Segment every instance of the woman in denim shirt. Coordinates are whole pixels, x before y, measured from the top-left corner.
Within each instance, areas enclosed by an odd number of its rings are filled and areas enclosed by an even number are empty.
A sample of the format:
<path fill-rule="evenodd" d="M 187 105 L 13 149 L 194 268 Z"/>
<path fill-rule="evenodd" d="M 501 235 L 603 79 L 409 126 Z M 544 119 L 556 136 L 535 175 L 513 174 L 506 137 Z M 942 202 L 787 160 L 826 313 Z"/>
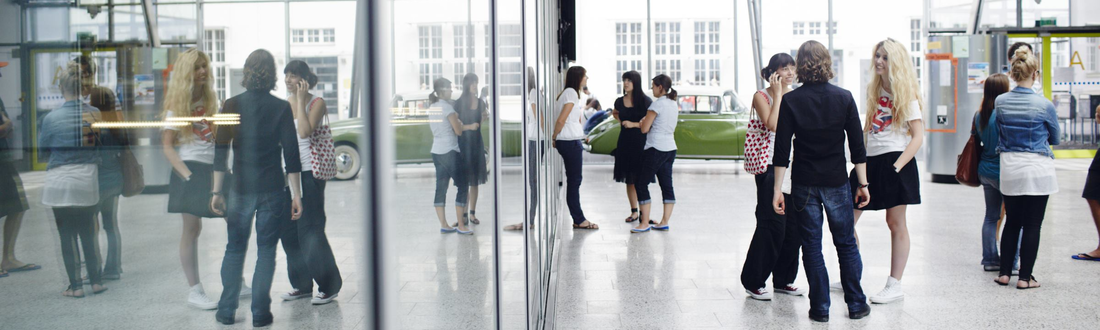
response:
<path fill-rule="evenodd" d="M 61 107 L 53 110 L 43 118 L 38 139 L 39 154 L 48 154 L 47 175 L 43 188 L 42 203 L 52 208 L 60 237 L 61 251 L 70 285 L 61 294 L 67 297 L 84 298 L 77 244 L 78 238 L 84 251 L 85 262 L 93 293 L 97 294 L 107 290 L 103 283 L 95 247 L 94 224 L 99 200 L 98 167 L 101 161 L 97 148 L 99 131 L 91 125 L 100 119 L 100 111 L 80 100 L 81 76 L 79 64 L 70 63 L 60 79 L 60 89 L 66 101 Z"/>
<path fill-rule="evenodd" d="M 979 138 L 982 146 L 982 152 L 978 168 L 979 178 L 984 190 L 986 209 L 982 230 L 982 241 L 983 253 L 981 263 L 985 271 L 1000 271 L 1000 265 L 996 233 L 1002 216 L 1003 198 L 999 188 L 1000 174 L 1000 160 L 996 149 L 999 139 L 994 108 L 995 101 L 999 96 L 1008 92 L 1010 83 L 1008 76 L 1004 74 L 995 74 L 987 78 L 984 84 L 984 95 L 979 112 L 975 114 L 971 134 Z"/>
<path fill-rule="evenodd" d="M 1032 90 L 1038 74 L 1038 58 L 1027 49 L 1018 49 L 1012 61 L 1011 76 L 1019 86 L 996 99 L 995 108 L 998 115 L 996 122 L 999 139 L 996 151 L 1000 154 L 1000 188 L 1006 208 L 1006 222 L 1002 235 L 1000 265 L 1011 264 L 1017 251 L 1015 242 L 1020 239 L 1020 251 L 1021 261 L 1017 289 L 1028 289 L 1040 287 L 1032 274 L 1037 255 L 1041 227 L 1049 195 L 1058 192 L 1058 187 L 1051 146 L 1059 144 L 1059 125 L 1053 104 Z M 1002 267 L 996 283 L 1008 286 L 1012 268 Z"/>

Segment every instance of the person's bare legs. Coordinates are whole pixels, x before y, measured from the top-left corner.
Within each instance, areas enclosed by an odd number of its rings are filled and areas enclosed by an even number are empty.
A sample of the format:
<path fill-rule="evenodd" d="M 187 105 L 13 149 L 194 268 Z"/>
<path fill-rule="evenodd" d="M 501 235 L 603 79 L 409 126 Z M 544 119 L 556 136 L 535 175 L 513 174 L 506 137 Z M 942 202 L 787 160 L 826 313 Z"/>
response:
<path fill-rule="evenodd" d="M 14 250 L 15 245 L 20 228 L 24 212 L 19 212 L 7 216 L 4 222 L 2 261 L 0 264 L 0 269 L 6 270 L 19 268 L 27 265 L 20 261 L 15 257 Z"/>
<path fill-rule="evenodd" d="M 628 200 L 632 210 L 639 208 L 638 203 L 637 193 L 635 189 L 635 184 L 626 184 L 626 188 L 627 192 Z M 639 212 L 633 210 L 629 217 L 636 218 L 640 217 Z"/>
<path fill-rule="evenodd" d="M 455 206 L 456 215 L 459 219 L 458 223 L 457 221 L 457 226 L 459 230 L 465 232 L 470 230 L 467 227 L 467 223 L 461 220 L 462 216 L 466 214 L 466 210 L 464 207 L 460 206 Z"/>
<path fill-rule="evenodd" d="M 648 203 L 639 205 L 640 213 L 640 220 L 637 226 L 633 228 L 639 230 L 644 230 L 650 226 L 649 222 L 651 217 L 650 214 L 652 203 Z"/>
<path fill-rule="evenodd" d="M 445 216 L 446 211 L 444 206 L 436 206 L 434 208 L 436 212 L 439 221 L 442 229 L 446 229 L 449 230 L 453 228 L 453 227 L 449 225 L 446 221 L 446 214 Z"/>
<path fill-rule="evenodd" d="M 656 226 L 667 226 L 669 222 L 672 215 L 675 204 L 673 203 L 664 203 L 663 206 L 663 214 L 662 221 Z"/>
<path fill-rule="evenodd" d="M 1088 204 L 1090 209 L 1093 220 L 1098 232 L 1098 236 L 1100 236 L 1100 201 L 1096 200 L 1087 199 Z M 1096 257 L 1100 257 L 1100 245 L 1099 243 L 1097 249 L 1087 253 L 1090 256 Z"/>
<path fill-rule="evenodd" d="M 197 246 L 198 242 L 198 238 L 201 233 L 202 227 L 201 218 L 194 215 L 182 213 L 183 225 L 180 244 L 180 261 L 188 282 L 190 288 L 200 283 Z"/>
<path fill-rule="evenodd" d="M 858 231 L 855 230 L 855 226 L 858 222 L 860 218 L 863 211 L 858 209 L 854 209 L 853 214 L 854 214 L 853 231 L 854 236 L 856 240 L 857 245 L 857 249 L 859 246 L 859 240 Z"/>
<path fill-rule="evenodd" d="M 900 205 L 886 210 L 886 221 L 891 233 L 891 276 L 896 280 L 901 281 L 907 262 L 910 252 L 910 237 L 907 226 L 906 217 L 906 205 Z"/>
<path fill-rule="evenodd" d="M 472 214 L 477 211 L 476 210 L 478 197 L 479 187 L 478 185 L 473 185 L 469 186 L 468 209 L 470 212 L 470 218 L 477 219 L 476 215 Z M 461 222 L 462 217 L 458 218 Z M 465 231 L 465 229 L 462 230 Z"/>

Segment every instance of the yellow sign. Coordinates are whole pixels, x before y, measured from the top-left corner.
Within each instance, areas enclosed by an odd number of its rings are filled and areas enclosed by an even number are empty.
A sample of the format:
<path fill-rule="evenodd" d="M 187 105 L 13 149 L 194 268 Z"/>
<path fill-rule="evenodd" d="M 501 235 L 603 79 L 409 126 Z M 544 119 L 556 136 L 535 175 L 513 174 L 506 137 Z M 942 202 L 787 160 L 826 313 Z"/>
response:
<path fill-rule="evenodd" d="M 928 42 L 927 47 L 927 49 L 932 50 L 937 50 L 942 48 L 942 43 L 939 41 L 935 41 L 933 42 Z"/>
<path fill-rule="evenodd" d="M 1071 62 L 1069 66 L 1071 67 L 1074 65 L 1079 65 L 1084 72 L 1085 68 L 1082 61 L 1078 51 L 1074 51 L 1072 56 L 1071 57 Z"/>

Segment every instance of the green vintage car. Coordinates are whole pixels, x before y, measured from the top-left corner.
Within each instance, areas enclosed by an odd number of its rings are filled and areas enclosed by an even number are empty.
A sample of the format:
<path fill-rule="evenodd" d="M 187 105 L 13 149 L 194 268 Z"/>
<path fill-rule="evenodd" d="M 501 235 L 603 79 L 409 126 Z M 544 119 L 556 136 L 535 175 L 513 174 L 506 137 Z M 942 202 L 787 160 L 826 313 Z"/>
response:
<path fill-rule="evenodd" d="M 432 159 L 430 154 L 433 138 L 429 125 L 427 112 L 430 104 L 428 100 L 429 91 L 417 91 L 406 93 L 401 93 L 393 98 L 391 123 L 395 144 L 396 164 L 432 163 Z M 360 118 L 353 118 L 330 122 L 334 140 L 337 163 L 337 171 L 336 180 L 352 180 L 358 175 L 361 166 L 360 147 L 363 124 Z M 522 126 L 520 122 L 521 110 L 518 96 L 503 96 L 501 100 L 501 137 L 503 156 L 508 157 L 520 156 L 522 151 Z M 490 148 L 490 129 L 481 129 L 487 149 Z M 461 93 L 456 91 L 452 98 L 457 99 Z"/>
<path fill-rule="evenodd" d="M 744 142 L 748 120 L 749 110 L 740 100 L 734 91 L 713 87 L 686 86 L 673 88 L 679 92 L 678 101 L 680 107 L 679 122 L 676 129 L 675 138 L 678 147 L 677 158 L 694 159 L 742 159 L 744 152 Z M 609 155 L 615 150 L 621 126 L 616 118 L 609 117 L 593 129 L 586 138 L 585 147 L 590 153 Z"/>

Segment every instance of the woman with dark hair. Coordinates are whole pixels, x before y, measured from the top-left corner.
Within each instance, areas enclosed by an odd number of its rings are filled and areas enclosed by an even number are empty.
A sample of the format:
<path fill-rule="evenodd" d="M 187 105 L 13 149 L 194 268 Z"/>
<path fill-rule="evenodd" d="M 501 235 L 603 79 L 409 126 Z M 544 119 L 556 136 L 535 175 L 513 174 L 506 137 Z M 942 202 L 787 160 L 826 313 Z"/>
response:
<path fill-rule="evenodd" d="M 242 85 L 248 91 L 225 101 L 223 115 L 238 115 L 239 125 L 216 125 L 214 168 L 210 207 L 216 214 L 226 216 L 228 241 L 221 271 L 223 290 L 215 319 L 222 324 L 233 324 L 238 303 L 245 255 L 254 217 L 256 222 L 257 258 L 253 280 L 252 321 L 254 327 L 266 326 L 272 323 L 270 290 L 275 267 L 276 247 L 284 220 L 299 220 L 303 211 L 301 196 L 300 173 L 302 169 L 291 104 L 270 94 L 276 85 L 276 70 L 273 57 L 268 51 L 261 49 L 251 53 L 245 63 Z M 226 183 L 226 173 L 230 168 L 227 162 L 230 147 L 233 153 L 232 178 Z M 226 190 L 228 190 L 228 211 L 226 207 Z M 285 172 L 280 166 L 280 159 L 285 165 Z"/>
<path fill-rule="evenodd" d="M 60 238 L 62 257 L 70 284 L 61 294 L 66 297 L 81 298 L 85 296 L 81 277 L 79 251 L 83 249 L 86 268 L 94 295 L 106 291 L 95 246 L 94 225 L 99 202 L 98 165 L 102 159 L 98 147 L 100 130 L 91 126 L 101 119 L 99 110 L 80 100 L 81 76 L 79 63 L 68 63 L 67 69 L 61 74 L 59 87 L 66 102 L 43 117 L 38 137 L 39 154 L 49 154 L 45 184 L 42 188 L 42 203 L 52 208 Z"/>
<path fill-rule="evenodd" d="M 745 261 L 741 275 L 742 285 L 751 298 L 759 300 L 771 300 L 774 294 L 767 290 L 765 282 L 771 275 L 775 292 L 799 296 L 805 294 L 805 290 L 795 287 L 793 283 L 798 273 L 798 260 L 801 243 L 796 222 L 784 215 L 777 214 L 770 206 L 775 181 L 784 179 L 775 175 L 771 158 L 774 143 L 767 146 L 763 153 L 767 163 L 766 172 L 755 175 L 757 194 L 757 206 L 755 212 L 757 224 Z M 796 69 L 794 59 L 786 53 L 779 53 L 772 56 L 767 67 L 761 71 L 761 77 L 769 81 L 769 88 L 758 91 L 753 98 L 753 108 L 774 142 L 780 107 L 784 94 L 791 91 L 790 85 L 794 82 Z"/>
<path fill-rule="evenodd" d="M 997 118 L 994 103 L 997 97 L 1009 91 L 1009 78 L 1004 74 L 997 73 L 990 76 L 984 82 L 984 94 L 979 112 L 975 114 L 971 134 L 978 138 L 982 147 L 982 152 L 978 169 L 979 179 L 983 187 L 986 207 L 984 220 L 982 228 L 982 258 L 981 263 L 985 271 L 1000 271 L 1000 258 L 998 253 L 997 236 L 998 223 L 1002 215 L 1003 197 L 999 189 L 1000 165 L 997 149 L 999 136 L 996 123 Z"/>
<path fill-rule="evenodd" d="M 854 235 L 853 205 L 866 206 L 870 199 L 866 177 L 866 155 L 857 105 L 850 92 L 828 83 L 833 76 L 831 57 L 827 48 L 817 41 L 807 41 L 797 51 L 796 73 L 803 86 L 787 94 L 780 104 L 773 161 L 776 178 L 783 177 L 790 162 L 792 136 L 799 136 L 794 141 L 794 164 L 792 172 L 791 206 L 795 208 L 791 214 L 800 227 L 804 266 L 810 289 L 810 319 L 819 322 L 828 322 L 830 306 L 829 282 L 822 252 L 822 225 L 826 214 L 840 264 L 842 284 L 850 318 L 859 319 L 869 315 L 870 310 L 860 284 L 863 266 Z M 859 183 L 855 198 L 858 204 L 854 204 L 846 170 L 844 149 L 846 139 Z M 786 199 L 783 193 L 781 180 L 774 180 L 772 206 L 777 214 L 786 215 Z"/>
<path fill-rule="evenodd" d="M 652 93 L 657 99 L 649 107 L 645 116 L 640 123 L 625 124 L 624 127 L 639 129 L 646 137 L 641 160 L 642 164 L 637 176 L 635 186 L 640 212 L 639 225 L 631 229 L 632 233 L 646 232 L 652 229 L 666 231 L 670 229 L 669 224 L 675 202 L 672 177 L 672 170 L 677 148 L 674 136 L 679 113 L 677 102 L 677 91 L 672 88 L 672 81 L 669 76 L 662 74 L 652 78 Z M 653 182 L 655 176 L 660 185 L 663 197 L 663 216 L 661 222 L 655 225 L 650 225 L 651 217 L 651 201 L 648 185 Z"/>
<path fill-rule="evenodd" d="M 464 168 L 467 176 L 464 181 L 469 185 L 468 215 L 464 215 L 460 221 L 481 224 L 476 215 L 476 209 L 480 185 L 487 183 L 488 179 L 488 169 L 485 155 L 486 151 L 480 127 L 481 122 L 488 119 L 488 104 L 477 97 L 478 85 L 478 75 L 469 72 L 463 78 L 463 93 L 455 103 L 454 109 L 458 116 L 459 121 L 465 124 L 477 124 L 477 128 L 472 130 L 464 131 L 458 136 Z"/>
<path fill-rule="evenodd" d="M 436 172 L 436 184 L 434 200 L 434 207 L 441 226 L 440 232 L 444 234 L 456 232 L 465 235 L 472 235 L 474 231 L 467 229 L 467 222 L 461 219 L 466 216 L 469 185 L 466 181 L 469 177 L 468 173 L 464 168 L 465 162 L 461 153 L 459 137 L 463 132 L 477 130 L 481 125 L 477 123 L 463 125 L 451 104 L 452 84 L 447 78 L 437 78 L 433 84 L 433 92 L 429 95 L 430 109 L 429 123 L 433 136 L 431 151 L 433 162 Z M 447 185 L 452 179 L 456 188 L 455 209 L 458 220 L 455 226 L 448 225 L 445 214 L 445 200 L 447 193 Z"/>
<path fill-rule="evenodd" d="M 999 189 L 1004 197 L 1006 216 L 1001 243 L 1000 265 L 1010 265 L 1015 257 L 1019 238 L 1020 268 L 1017 289 L 1029 289 L 1041 287 L 1033 275 L 1033 271 L 1038 254 L 1041 227 L 1044 219 L 1049 196 L 1059 191 L 1051 146 L 1060 144 L 1060 125 L 1054 105 L 1032 89 L 1039 75 L 1039 60 L 1030 50 L 1021 48 L 1016 51 L 1012 61 L 1011 76 L 1019 86 L 997 98 L 994 107 L 997 114 L 996 124 L 999 138 L 996 150 L 1000 155 L 1000 176 Z M 993 281 L 1008 286 L 1012 273 L 1010 267 L 1001 267 L 999 277 Z"/>
<path fill-rule="evenodd" d="M 566 200 L 575 229 L 599 229 L 598 225 L 586 219 L 581 208 L 579 190 L 582 181 L 583 159 L 583 149 L 580 142 L 585 138 L 583 131 L 583 110 L 580 104 L 580 92 L 587 82 L 586 70 L 580 66 L 569 67 L 566 73 L 565 87 L 557 96 L 554 109 L 558 112 L 552 135 L 553 146 L 561 156 L 564 164 L 567 184 Z"/>
<path fill-rule="evenodd" d="M 294 300 L 308 297 L 312 295 L 313 282 L 316 281 L 318 291 L 311 301 L 313 305 L 327 304 L 335 298 L 342 287 L 342 279 L 325 231 L 327 219 L 325 212 L 325 191 L 326 181 L 316 177 L 313 171 L 314 157 L 311 147 L 311 137 L 322 128 L 322 122 L 327 113 L 325 101 L 320 97 L 312 94 L 308 91 L 316 87 L 317 77 L 305 62 L 298 60 L 293 60 L 284 67 L 285 83 L 297 133 L 297 147 L 302 168 L 301 177 L 303 212 L 299 221 L 286 221 L 281 231 L 281 242 L 287 257 L 287 271 L 293 290 L 280 296 L 285 300 Z"/>
<path fill-rule="evenodd" d="M 652 102 L 652 100 L 642 92 L 641 75 L 636 71 L 628 71 L 622 75 L 623 96 L 615 100 L 612 114 L 620 123 L 621 128 L 613 155 L 615 159 L 613 177 L 616 182 L 625 183 L 628 200 L 631 210 L 630 216 L 625 219 L 627 223 L 639 220 L 638 199 L 635 184 L 641 170 L 642 156 L 646 139 L 646 134 L 642 133 L 640 128 L 631 128 L 644 119 Z"/>

